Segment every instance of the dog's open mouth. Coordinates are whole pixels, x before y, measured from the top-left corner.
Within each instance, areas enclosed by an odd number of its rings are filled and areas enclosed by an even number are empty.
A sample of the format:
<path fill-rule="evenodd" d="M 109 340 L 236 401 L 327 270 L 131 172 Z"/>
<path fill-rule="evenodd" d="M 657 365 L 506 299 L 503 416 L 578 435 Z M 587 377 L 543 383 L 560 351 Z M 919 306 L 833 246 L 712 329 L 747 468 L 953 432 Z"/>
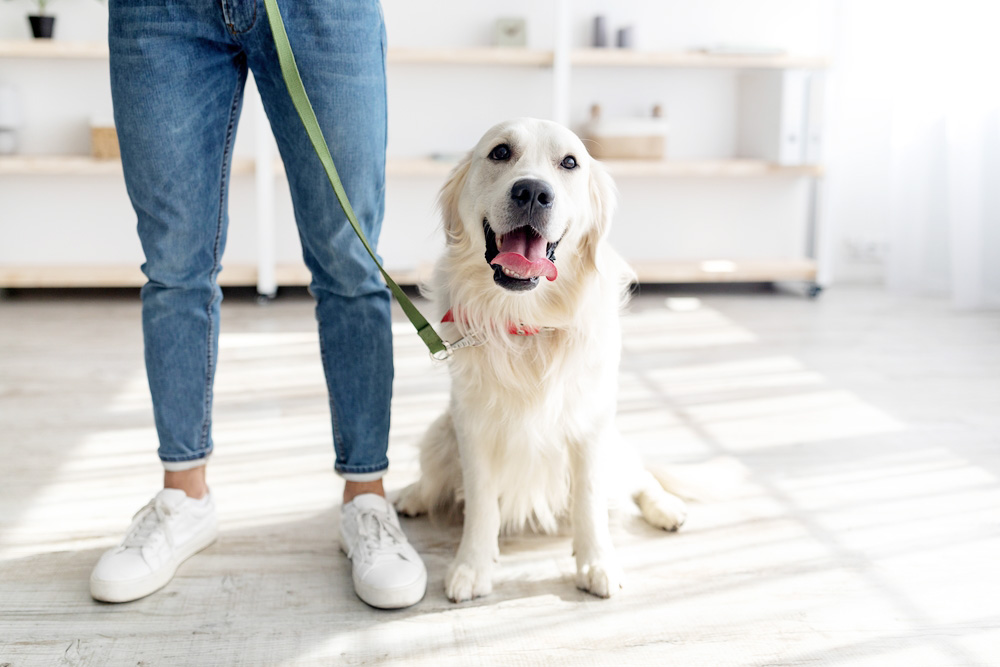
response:
<path fill-rule="evenodd" d="M 484 218 L 483 223 L 486 240 L 486 260 L 494 270 L 494 280 L 500 286 L 513 291 L 530 290 L 537 286 L 540 276 L 550 281 L 556 280 L 558 273 L 555 264 L 555 251 L 558 241 L 550 243 L 529 226 L 524 226 L 498 237 Z"/>

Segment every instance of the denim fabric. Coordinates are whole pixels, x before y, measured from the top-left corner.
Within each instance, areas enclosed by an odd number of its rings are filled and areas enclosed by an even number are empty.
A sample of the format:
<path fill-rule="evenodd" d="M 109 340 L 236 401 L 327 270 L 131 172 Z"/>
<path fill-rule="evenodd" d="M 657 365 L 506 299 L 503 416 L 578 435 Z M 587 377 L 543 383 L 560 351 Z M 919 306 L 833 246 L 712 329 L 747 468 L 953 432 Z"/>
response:
<path fill-rule="evenodd" d="M 142 290 L 145 359 L 159 441 L 159 456 L 169 470 L 198 466 L 212 451 L 212 388 L 217 359 L 221 293 L 216 281 L 226 240 L 228 187 L 233 144 L 248 70 L 253 72 L 286 169 L 305 262 L 312 273 L 310 290 L 315 298 L 322 360 L 329 392 L 337 470 L 346 477 L 369 478 L 388 467 L 386 455 L 393 370 L 389 293 L 342 212 L 285 89 L 262 0 L 110 0 L 109 36 L 112 95 L 127 189 L 138 218 L 138 230 L 146 260 L 142 267 L 148 281 Z M 384 24 L 379 0 L 283 0 L 279 3 L 301 74 L 351 202 L 370 241 L 376 243 L 383 218 L 386 117 Z"/>

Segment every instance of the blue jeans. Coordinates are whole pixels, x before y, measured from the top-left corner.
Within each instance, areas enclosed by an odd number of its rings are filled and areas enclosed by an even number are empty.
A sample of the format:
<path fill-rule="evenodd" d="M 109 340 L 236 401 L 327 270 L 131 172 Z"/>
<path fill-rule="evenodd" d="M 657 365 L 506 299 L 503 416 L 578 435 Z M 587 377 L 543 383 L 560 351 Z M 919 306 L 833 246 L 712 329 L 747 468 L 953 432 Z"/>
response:
<path fill-rule="evenodd" d="M 287 172 L 304 259 L 312 275 L 310 290 L 315 299 L 322 361 L 330 398 L 337 471 L 350 481 L 378 480 L 387 468 L 389 409 L 393 371 L 389 291 L 346 220 L 286 91 L 262 0 L 111 0 L 109 10 L 110 71 L 115 114 L 127 189 L 138 218 L 138 230 L 146 260 L 142 268 L 148 280 L 141 292 L 146 365 L 159 441 L 159 457 L 168 471 L 200 467 L 212 451 L 211 416 L 222 293 L 217 284 L 228 224 L 227 201 L 233 143 L 248 69 L 253 72 Z M 351 202 L 370 242 L 377 242 L 383 216 L 386 132 L 385 31 L 379 0 L 281 0 L 280 6 L 299 69 Z"/>

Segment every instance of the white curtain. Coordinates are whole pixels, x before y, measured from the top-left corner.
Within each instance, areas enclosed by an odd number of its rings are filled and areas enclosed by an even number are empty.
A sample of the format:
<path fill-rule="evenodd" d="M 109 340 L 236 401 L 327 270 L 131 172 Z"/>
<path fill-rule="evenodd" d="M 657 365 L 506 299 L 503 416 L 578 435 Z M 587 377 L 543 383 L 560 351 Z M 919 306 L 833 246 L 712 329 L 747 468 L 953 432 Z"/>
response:
<path fill-rule="evenodd" d="M 995 47 L 1000 39 L 1000 1 L 924 2 L 889 0 L 892 9 L 886 36 L 886 80 L 891 108 L 889 149 L 888 250 L 885 278 L 890 289 L 901 294 L 948 295 L 958 309 L 1000 308 L 1000 58 Z"/>

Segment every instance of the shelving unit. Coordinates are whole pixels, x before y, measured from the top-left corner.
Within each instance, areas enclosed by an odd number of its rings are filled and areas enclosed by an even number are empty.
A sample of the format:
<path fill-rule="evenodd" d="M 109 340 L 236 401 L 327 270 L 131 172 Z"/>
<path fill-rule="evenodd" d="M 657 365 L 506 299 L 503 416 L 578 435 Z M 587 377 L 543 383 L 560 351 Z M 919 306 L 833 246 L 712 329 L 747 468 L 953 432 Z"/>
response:
<path fill-rule="evenodd" d="M 824 58 L 783 55 L 719 55 L 701 52 L 651 52 L 614 49 L 570 49 L 567 0 L 558 0 L 557 5 L 557 29 L 554 50 L 501 48 L 415 49 L 389 48 L 386 61 L 392 66 L 481 66 L 550 68 L 552 72 L 552 118 L 567 124 L 571 68 L 786 69 L 818 70 L 828 66 Z M 675 178 L 736 179 L 781 177 L 810 179 L 812 191 L 808 223 L 808 249 L 803 258 L 766 261 L 678 261 L 632 262 L 641 280 L 649 282 L 683 282 L 804 281 L 816 284 L 819 273 L 815 250 L 818 225 L 815 202 L 823 171 L 820 165 L 783 166 L 759 160 L 719 159 L 715 160 L 607 161 L 608 170 L 617 178 L 671 179 Z M 310 278 L 304 266 L 278 264 L 273 256 L 274 220 L 274 178 L 283 178 L 283 166 L 273 155 L 266 129 L 257 135 L 255 157 L 234 159 L 233 173 L 256 175 L 259 259 L 256 265 L 226 264 L 219 283 L 226 285 L 256 284 L 261 294 L 273 294 L 278 285 L 306 285 Z M 0 266 L 0 287 L 109 286 L 137 286 L 145 280 L 136 266 L 45 266 L 24 264 Z M 121 174 L 120 162 L 98 160 L 85 156 L 0 156 L 0 176 L 24 175 L 93 176 Z M 36 40 L 32 41 L 0 41 L 0 59 L 100 59 L 109 57 L 105 42 Z M 445 178 L 455 163 L 428 158 L 388 158 L 386 168 L 387 176 Z M 416 283 L 431 269 L 422 265 L 411 271 L 393 273 L 400 283 Z M 253 107 L 249 113 L 263 113 Z"/>

